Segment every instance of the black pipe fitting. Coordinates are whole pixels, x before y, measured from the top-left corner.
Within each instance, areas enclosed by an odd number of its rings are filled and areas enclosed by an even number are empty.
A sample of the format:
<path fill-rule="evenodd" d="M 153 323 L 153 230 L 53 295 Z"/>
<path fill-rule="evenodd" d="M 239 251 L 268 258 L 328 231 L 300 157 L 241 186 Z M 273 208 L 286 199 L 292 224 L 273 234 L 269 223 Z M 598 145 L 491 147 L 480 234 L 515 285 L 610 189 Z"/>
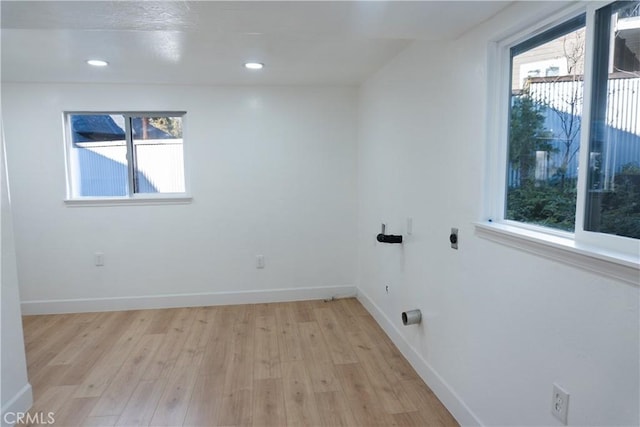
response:
<path fill-rule="evenodd" d="M 401 235 L 389 235 L 381 233 L 377 235 L 377 241 L 383 243 L 401 244 L 403 241 L 403 236 Z"/>

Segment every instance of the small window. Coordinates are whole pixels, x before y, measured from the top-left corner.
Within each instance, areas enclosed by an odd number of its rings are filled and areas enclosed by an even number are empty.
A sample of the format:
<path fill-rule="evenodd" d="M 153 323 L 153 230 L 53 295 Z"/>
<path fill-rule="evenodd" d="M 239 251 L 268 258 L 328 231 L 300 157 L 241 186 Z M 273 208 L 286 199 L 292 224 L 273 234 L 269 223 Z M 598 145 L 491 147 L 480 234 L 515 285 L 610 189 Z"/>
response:
<path fill-rule="evenodd" d="M 559 76 L 560 74 L 560 68 L 556 66 L 551 66 L 553 67 L 548 67 L 545 72 L 545 76 L 549 77 L 554 76 Z"/>
<path fill-rule="evenodd" d="M 183 153 L 183 123 L 184 113 L 65 113 L 67 126 L 68 178 L 68 195 L 71 200 L 87 197 L 129 197 L 141 194 L 160 194 L 185 193 L 185 177 Z"/>
<path fill-rule="evenodd" d="M 532 77 L 539 77 L 540 75 L 540 71 L 539 69 L 536 69 L 528 71 L 527 76 L 527 77 L 531 78 Z"/>
<path fill-rule="evenodd" d="M 585 49 L 584 37 L 585 15 L 581 16 L 530 39 L 511 48 L 511 76 L 521 76 L 523 70 L 530 70 L 525 79 L 511 79 L 511 95 L 508 140 L 508 167 L 505 218 L 521 222 L 572 232 L 575 227 L 576 195 L 582 114 L 584 53 Z M 543 77 L 538 68 L 530 69 L 533 64 L 549 64 Z M 560 76 L 560 67 L 553 64 L 566 64 L 565 74 Z"/>

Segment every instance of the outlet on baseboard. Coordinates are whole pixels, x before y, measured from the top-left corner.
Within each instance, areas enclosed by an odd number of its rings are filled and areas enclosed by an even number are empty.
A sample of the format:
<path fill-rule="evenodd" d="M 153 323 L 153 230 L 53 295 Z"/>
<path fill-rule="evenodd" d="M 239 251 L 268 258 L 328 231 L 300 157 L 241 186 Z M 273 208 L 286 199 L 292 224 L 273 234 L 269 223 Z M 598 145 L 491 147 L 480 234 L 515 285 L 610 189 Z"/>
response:
<path fill-rule="evenodd" d="M 553 385 L 553 389 L 552 406 L 551 411 L 554 416 L 566 426 L 568 422 L 568 415 L 569 393 L 558 385 L 554 383 Z"/>

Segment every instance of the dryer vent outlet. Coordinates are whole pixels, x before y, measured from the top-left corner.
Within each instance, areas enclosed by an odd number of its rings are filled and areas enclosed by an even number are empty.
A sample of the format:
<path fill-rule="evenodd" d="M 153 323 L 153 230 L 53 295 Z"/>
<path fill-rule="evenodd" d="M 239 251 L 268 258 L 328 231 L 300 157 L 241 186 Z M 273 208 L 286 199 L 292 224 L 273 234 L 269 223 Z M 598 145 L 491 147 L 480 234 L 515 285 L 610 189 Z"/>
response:
<path fill-rule="evenodd" d="M 419 324 L 421 321 L 421 312 L 418 308 L 413 310 L 407 311 L 402 313 L 402 319 L 403 325 L 407 326 L 408 325 Z"/>

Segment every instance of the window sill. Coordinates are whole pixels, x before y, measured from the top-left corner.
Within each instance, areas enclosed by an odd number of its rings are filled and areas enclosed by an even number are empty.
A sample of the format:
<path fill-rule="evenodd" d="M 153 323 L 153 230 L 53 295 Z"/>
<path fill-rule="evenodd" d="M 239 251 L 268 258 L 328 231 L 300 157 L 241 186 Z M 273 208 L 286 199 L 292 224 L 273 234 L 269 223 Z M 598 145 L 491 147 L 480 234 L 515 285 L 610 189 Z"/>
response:
<path fill-rule="evenodd" d="M 608 277 L 620 280 L 640 287 L 640 258 L 628 255 L 604 250 L 594 247 L 578 244 L 574 240 L 559 236 L 550 235 L 505 224 L 483 222 L 475 224 L 476 234 L 480 237 L 559 262 L 570 265 Z"/>
<path fill-rule="evenodd" d="M 129 197 L 90 197 L 75 199 L 65 199 L 64 202 L 66 206 L 73 207 L 97 207 L 102 206 L 147 205 L 162 205 L 185 204 L 191 203 L 193 199 L 191 196 L 186 195 L 172 196 L 165 195 L 161 196 Z"/>

